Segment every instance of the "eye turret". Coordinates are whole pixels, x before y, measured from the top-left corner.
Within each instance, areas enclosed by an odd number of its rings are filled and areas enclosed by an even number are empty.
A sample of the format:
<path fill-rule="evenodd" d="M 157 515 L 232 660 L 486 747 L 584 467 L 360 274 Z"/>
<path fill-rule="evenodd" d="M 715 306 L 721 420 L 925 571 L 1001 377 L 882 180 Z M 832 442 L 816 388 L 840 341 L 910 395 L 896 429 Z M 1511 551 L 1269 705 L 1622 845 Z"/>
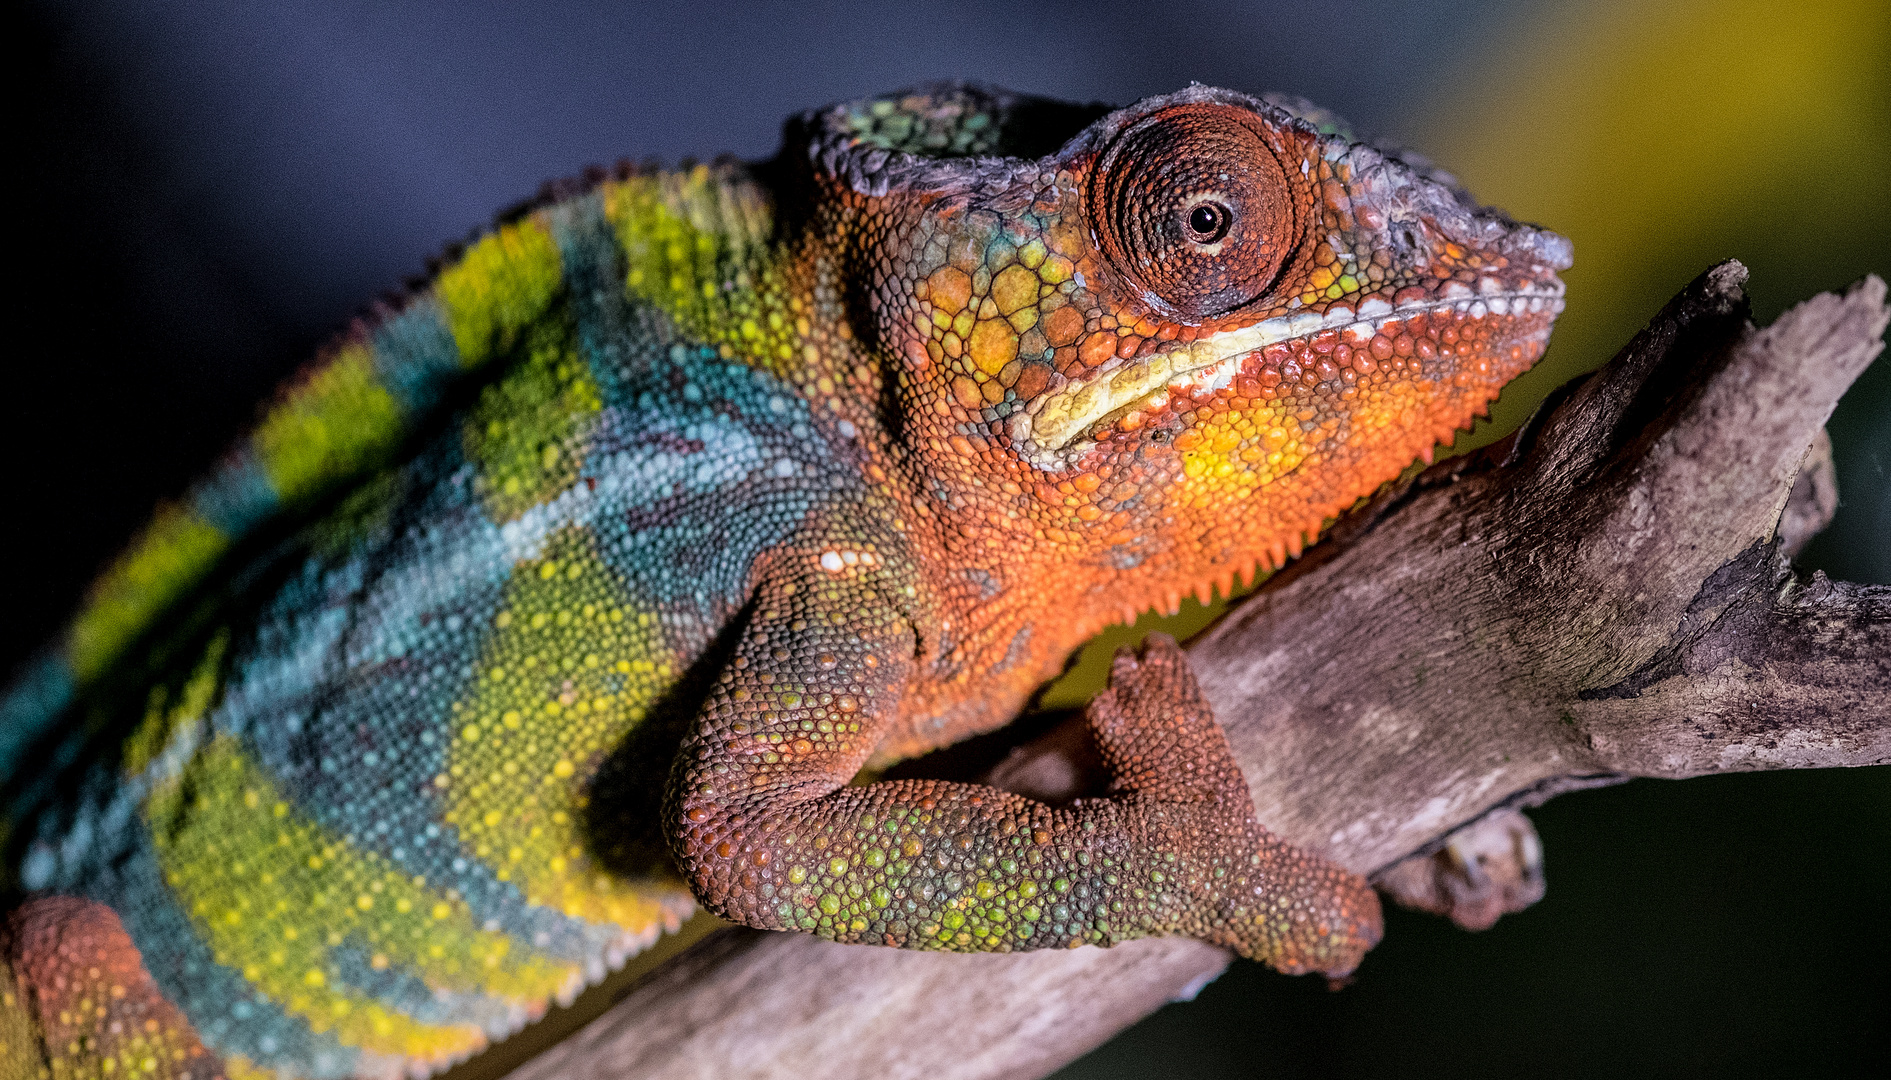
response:
<path fill-rule="evenodd" d="M 1119 135 L 1098 161 L 1089 190 L 1090 216 L 1104 255 L 1121 275 L 1142 289 L 1165 317 L 1192 324 L 1227 313 L 1260 298 L 1274 281 L 1293 246 L 1295 215 L 1286 175 L 1259 131 L 1259 120 L 1243 110 L 1222 105 L 1184 105 L 1149 115 Z"/>

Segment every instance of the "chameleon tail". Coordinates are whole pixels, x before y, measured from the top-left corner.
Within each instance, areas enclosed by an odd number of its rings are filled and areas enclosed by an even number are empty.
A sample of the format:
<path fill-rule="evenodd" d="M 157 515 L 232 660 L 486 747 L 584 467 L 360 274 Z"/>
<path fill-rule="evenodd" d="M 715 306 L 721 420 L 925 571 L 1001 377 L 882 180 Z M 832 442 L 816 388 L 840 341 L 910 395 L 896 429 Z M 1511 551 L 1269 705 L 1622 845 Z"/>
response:
<path fill-rule="evenodd" d="M 267 523 L 295 512 L 381 465 L 434 410 L 452 382 L 510 350 L 521 331 L 546 311 L 561 287 L 561 256 L 540 210 L 498 227 L 449 259 L 426 289 L 358 321 L 281 389 L 254 429 L 237 441 L 211 473 L 197 481 L 180 500 L 162 505 L 122 554 L 95 581 L 58 643 L 34 659 L 0 698 L 0 788 L 9 788 L 70 704 L 101 678 L 166 612 L 196 588 L 229 550 Z"/>

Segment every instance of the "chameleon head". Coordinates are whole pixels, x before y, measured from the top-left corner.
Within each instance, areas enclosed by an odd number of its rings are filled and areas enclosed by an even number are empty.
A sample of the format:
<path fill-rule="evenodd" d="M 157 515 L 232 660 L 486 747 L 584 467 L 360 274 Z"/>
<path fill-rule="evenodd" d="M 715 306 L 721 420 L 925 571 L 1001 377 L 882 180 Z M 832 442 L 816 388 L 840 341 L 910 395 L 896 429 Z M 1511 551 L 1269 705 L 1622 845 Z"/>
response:
<path fill-rule="evenodd" d="M 872 305 L 884 347 L 902 359 L 908 417 L 924 421 L 910 436 L 938 473 L 972 472 L 984 487 L 1019 493 L 1040 536 L 1186 590 L 1262 563 L 1277 565 L 1332 516 L 1464 427 L 1543 352 L 1561 301 L 1571 245 L 1563 238 L 1476 206 L 1452 179 L 1422 163 L 1353 140 L 1334 119 L 1309 105 L 1198 86 L 1104 115 L 1046 157 L 941 159 L 899 175 L 883 156 L 861 195 L 898 205 L 869 230 L 877 273 Z M 1151 559 L 1172 571 L 1151 576 Z"/>

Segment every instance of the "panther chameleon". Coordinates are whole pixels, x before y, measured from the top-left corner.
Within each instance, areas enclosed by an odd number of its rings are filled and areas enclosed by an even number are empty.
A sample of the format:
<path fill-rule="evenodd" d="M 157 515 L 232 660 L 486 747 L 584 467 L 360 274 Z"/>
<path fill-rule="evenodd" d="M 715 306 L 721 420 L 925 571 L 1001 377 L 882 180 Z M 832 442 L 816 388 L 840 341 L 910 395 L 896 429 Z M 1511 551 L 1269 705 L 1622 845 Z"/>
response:
<path fill-rule="evenodd" d="M 1114 111 L 944 83 L 792 118 L 774 160 L 601 170 L 557 186 L 442 262 L 428 282 L 360 319 L 291 384 L 207 477 L 157 515 L 0 706 L 12 910 L 0 939 L 0 1061 L 9 1075 L 422 1076 L 505 1036 L 678 925 L 697 903 L 738 923 L 903 948 L 978 951 L 1105 945 L 1155 933 L 1193 935 L 1288 971 L 1349 972 L 1380 936 L 1379 901 L 1366 881 L 1263 830 L 1230 750 L 1172 643 L 1121 659 L 1089 722 L 1113 783 L 1106 794 L 1055 807 L 975 784 L 910 779 L 850 784 L 863 771 L 1005 725 L 1095 630 L 1280 567 L 1330 519 L 1448 439 L 1542 353 L 1561 302 L 1569 242 L 1480 206 L 1422 158 L 1366 143 L 1309 103 L 1196 86 Z"/>

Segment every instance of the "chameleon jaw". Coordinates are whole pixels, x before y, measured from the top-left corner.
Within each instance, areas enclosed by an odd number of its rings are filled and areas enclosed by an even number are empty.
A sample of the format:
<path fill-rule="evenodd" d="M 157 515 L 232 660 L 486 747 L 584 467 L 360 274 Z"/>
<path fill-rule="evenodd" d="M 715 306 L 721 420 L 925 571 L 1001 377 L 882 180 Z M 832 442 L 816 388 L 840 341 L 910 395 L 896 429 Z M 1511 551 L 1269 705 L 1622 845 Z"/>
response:
<path fill-rule="evenodd" d="M 1487 277 L 1479 290 L 1459 282 L 1448 282 L 1440 296 L 1394 304 L 1373 296 L 1356 307 L 1337 303 L 1323 313 L 1304 310 L 1202 338 L 1183 346 L 1110 366 L 1043 396 L 1012 418 L 1011 441 L 1026 460 L 1047 471 L 1065 467 L 1093 442 L 1085 436 L 1106 421 L 1138 404 L 1157 409 L 1167 402 L 1170 392 L 1213 392 L 1235 379 L 1244 361 L 1271 345 L 1306 338 L 1322 331 L 1337 331 L 1342 342 L 1357 348 L 1366 346 L 1385 325 L 1420 314 L 1448 310 L 1472 319 L 1507 315 L 1559 314 L 1564 308 L 1561 280 L 1525 281 L 1507 289 Z"/>

